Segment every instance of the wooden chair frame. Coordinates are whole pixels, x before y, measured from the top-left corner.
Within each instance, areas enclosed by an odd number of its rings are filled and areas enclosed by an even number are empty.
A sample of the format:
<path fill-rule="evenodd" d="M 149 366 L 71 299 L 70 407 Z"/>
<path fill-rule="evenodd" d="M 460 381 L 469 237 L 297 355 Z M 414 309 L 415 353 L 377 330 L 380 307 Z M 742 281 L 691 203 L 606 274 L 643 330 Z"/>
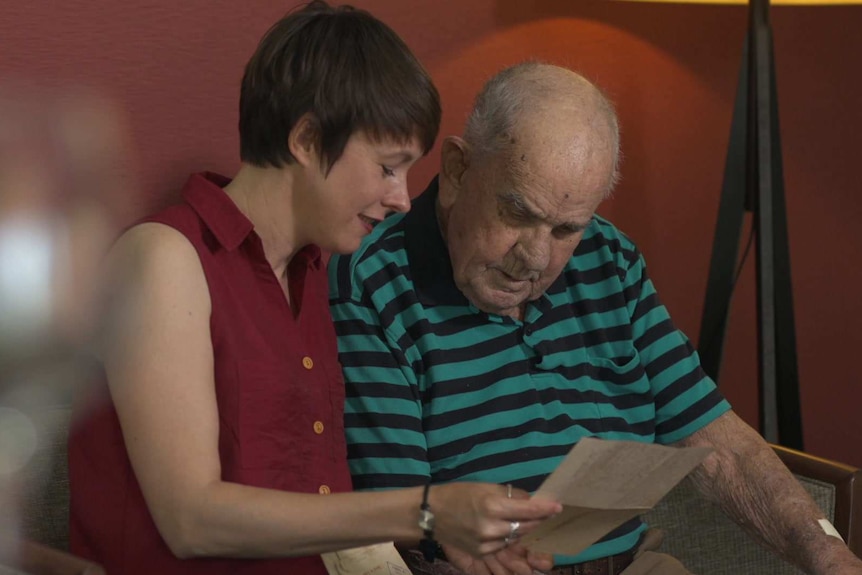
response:
<path fill-rule="evenodd" d="M 833 521 L 835 528 L 842 536 L 851 550 L 858 556 L 862 557 L 862 470 L 834 461 L 814 456 L 781 446 L 773 445 L 773 449 L 786 466 L 795 474 L 827 483 L 835 486 L 835 515 Z"/>

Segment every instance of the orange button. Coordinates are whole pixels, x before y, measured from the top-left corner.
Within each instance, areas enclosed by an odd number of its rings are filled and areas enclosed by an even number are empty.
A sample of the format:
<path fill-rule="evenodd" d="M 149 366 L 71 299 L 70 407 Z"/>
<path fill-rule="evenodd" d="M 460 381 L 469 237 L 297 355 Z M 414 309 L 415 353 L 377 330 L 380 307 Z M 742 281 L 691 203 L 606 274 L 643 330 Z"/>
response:
<path fill-rule="evenodd" d="M 320 421 L 315 421 L 313 425 L 314 432 L 319 435 L 323 433 L 324 429 L 324 424 Z"/>
<path fill-rule="evenodd" d="M 324 495 L 332 493 L 331 492 L 330 487 L 326 485 L 321 485 L 319 488 L 319 493 Z"/>
<path fill-rule="evenodd" d="M 310 370 L 312 369 L 314 364 L 311 358 L 307 356 L 306 356 L 302 358 L 302 363 L 305 369 Z"/>

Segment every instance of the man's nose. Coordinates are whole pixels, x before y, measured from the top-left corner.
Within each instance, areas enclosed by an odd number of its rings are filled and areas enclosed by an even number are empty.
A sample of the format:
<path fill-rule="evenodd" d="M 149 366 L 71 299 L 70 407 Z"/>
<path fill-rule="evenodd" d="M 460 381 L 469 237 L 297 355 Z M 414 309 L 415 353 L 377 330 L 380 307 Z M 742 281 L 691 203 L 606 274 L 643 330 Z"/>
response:
<path fill-rule="evenodd" d="M 530 271 L 542 271 L 549 265 L 551 251 L 550 248 L 550 239 L 549 234 L 540 229 L 535 229 L 527 232 L 522 235 L 518 242 L 516 252 L 523 263 L 524 267 Z"/>

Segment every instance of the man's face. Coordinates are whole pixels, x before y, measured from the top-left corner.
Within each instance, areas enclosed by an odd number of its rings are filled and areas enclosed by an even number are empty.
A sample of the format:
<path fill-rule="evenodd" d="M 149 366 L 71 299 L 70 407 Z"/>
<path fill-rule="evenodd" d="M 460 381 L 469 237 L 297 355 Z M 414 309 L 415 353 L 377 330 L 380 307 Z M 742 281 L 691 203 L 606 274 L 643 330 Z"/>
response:
<path fill-rule="evenodd" d="M 611 170 L 611 159 L 607 153 L 581 158 L 580 162 L 558 154 L 542 155 L 517 150 L 469 160 L 456 190 L 441 186 L 441 208 L 444 231 L 452 262 L 455 282 L 468 299 L 482 311 L 521 319 L 525 302 L 539 298 L 560 274 L 583 235 L 607 189 Z"/>

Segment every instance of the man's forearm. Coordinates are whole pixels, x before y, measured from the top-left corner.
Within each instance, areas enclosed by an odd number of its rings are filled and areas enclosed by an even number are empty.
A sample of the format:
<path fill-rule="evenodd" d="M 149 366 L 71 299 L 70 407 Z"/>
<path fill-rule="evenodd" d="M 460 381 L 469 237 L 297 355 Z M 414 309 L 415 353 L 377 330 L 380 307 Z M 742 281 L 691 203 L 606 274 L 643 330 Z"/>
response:
<path fill-rule="evenodd" d="M 679 444 L 689 446 L 708 446 L 716 450 L 691 476 L 700 493 L 718 503 L 731 518 L 781 556 L 813 574 L 862 573 L 862 562 L 851 553 L 840 539 L 826 533 L 819 521 L 826 516 L 761 437 L 733 413 L 729 412 Z"/>

